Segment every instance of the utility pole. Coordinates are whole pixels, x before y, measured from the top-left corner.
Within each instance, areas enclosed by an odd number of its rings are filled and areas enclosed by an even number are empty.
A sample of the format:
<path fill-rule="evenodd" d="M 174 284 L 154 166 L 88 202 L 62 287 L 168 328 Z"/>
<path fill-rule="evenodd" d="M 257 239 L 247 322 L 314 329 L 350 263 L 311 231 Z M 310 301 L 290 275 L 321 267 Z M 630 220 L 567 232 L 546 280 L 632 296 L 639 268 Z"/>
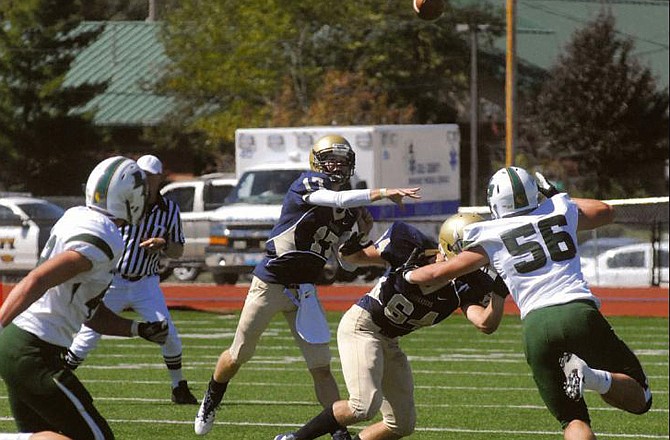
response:
<path fill-rule="evenodd" d="M 506 81 L 505 85 L 506 97 L 506 157 L 505 166 L 509 167 L 514 165 L 515 161 L 516 128 L 516 80 L 515 76 L 516 72 L 516 28 L 515 24 L 516 8 L 516 0 L 506 0 Z"/>
<path fill-rule="evenodd" d="M 148 15 L 146 21 L 151 22 L 157 21 L 156 20 L 156 0 L 148 0 Z"/>
<path fill-rule="evenodd" d="M 456 28 L 457 32 L 469 32 L 470 36 L 471 54 L 470 85 L 470 191 L 469 202 L 470 206 L 477 206 L 478 182 L 478 136 L 479 114 L 478 79 L 478 33 L 488 30 L 489 25 L 479 25 L 457 24 Z"/>

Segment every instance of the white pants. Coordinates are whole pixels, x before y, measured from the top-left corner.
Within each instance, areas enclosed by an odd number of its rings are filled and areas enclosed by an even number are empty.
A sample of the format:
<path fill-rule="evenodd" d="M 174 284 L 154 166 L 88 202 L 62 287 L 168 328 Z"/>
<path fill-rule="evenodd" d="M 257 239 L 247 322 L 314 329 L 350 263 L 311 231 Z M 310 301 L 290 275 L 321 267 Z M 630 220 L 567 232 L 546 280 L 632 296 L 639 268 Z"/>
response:
<path fill-rule="evenodd" d="M 380 328 L 373 322 L 369 312 L 354 304 L 343 316 L 338 327 L 337 340 L 342 369 L 349 396 L 348 404 L 357 421 L 371 420 L 381 409 L 384 424 L 394 433 L 403 436 L 408 436 L 414 431 L 416 415 L 413 392 L 413 377 L 408 359 L 398 344 L 398 338 L 390 338 L 380 334 Z"/>
<path fill-rule="evenodd" d="M 288 324 L 294 339 L 301 351 L 309 369 L 325 367 L 330 366 L 331 356 L 329 344 L 310 344 L 303 340 L 298 334 L 295 323 L 297 311 L 297 306 L 284 294 L 285 287 L 277 284 L 268 284 L 254 276 L 251 283 L 240 317 L 234 339 L 228 351 L 234 361 L 240 364 L 248 362 L 254 354 L 260 338 L 265 331 L 276 314 L 282 312 Z"/>
<path fill-rule="evenodd" d="M 180 338 L 171 318 L 161 289 L 159 276 L 149 276 L 134 282 L 123 279 L 120 275 L 115 275 L 111 285 L 104 297 L 104 304 L 112 311 L 118 314 L 124 310 L 129 308 L 135 311 L 146 321 L 159 321 L 167 318 L 169 327 L 169 333 L 165 344 L 161 346 L 162 353 L 165 358 L 180 356 L 182 352 L 182 346 Z M 101 335 L 83 324 L 69 349 L 81 359 L 85 359 L 89 352 L 96 347 Z"/>

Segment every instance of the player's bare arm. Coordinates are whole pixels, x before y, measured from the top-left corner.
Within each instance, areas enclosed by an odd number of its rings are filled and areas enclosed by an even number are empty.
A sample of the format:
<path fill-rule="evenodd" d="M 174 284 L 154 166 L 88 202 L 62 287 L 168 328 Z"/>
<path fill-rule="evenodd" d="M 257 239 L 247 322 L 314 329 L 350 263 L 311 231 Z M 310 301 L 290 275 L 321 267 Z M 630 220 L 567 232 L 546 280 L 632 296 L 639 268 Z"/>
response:
<path fill-rule="evenodd" d="M 358 251 L 353 254 L 345 256 L 341 256 L 342 259 L 348 263 L 360 266 L 371 265 L 378 265 L 382 266 L 386 265 L 386 261 L 382 258 L 380 252 L 372 243 L 368 246 Z"/>
<path fill-rule="evenodd" d="M 483 249 L 475 248 L 470 250 L 466 250 L 444 262 L 438 262 L 415 269 L 405 274 L 405 279 L 412 284 L 424 284 L 445 283 L 450 280 L 474 271 L 489 263 L 489 259 Z"/>
<path fill-rule="evenodd" d="M 477 329 L 486 334 L 490 334 L 496 331 L 502 319 L 505 299 L 501 296 L 491 292 L 489 304 L 485 307 L 478 304 L 472 304 L 465 307 L 464 313 L 466 317 Z"/>
<path fill-rule="evenodd" d="M 399 206 L 403 206 L 403 199 L 406 197 L 413 199 L 420 199 L 421 195 L 419 193 L 420 189 L 418 186 L 413 188 L 390 188 L 372 189 L 370 195 L 371 201 L 375 201 L 384 199 L 388 199 Z"/>
<path fill-rule="evenodd" d="M 579 209 L 579 213 L 578 230 L 589 230 L 614 222 L 615 214 L 614 208 L 610 205 L 601 201 L 593 199 L 587 199 L 573 198 L 572 200 L 576 203 Z"/>
<path fill-rule="evenodd" d="M 109 335 L 129 337 L 133 336 L 132 331 L 132 326 L 133 320 L 124 318 L 113 312 L 102 303 L 97 308 L 92 318 L 85 323 L 89 327 L 99 333 Z"/>
<path fill-rule="evenodd" d="M 75 251 L 66 251 L 48 260 L 33 270 L 16 285 L 9 294 L 0 309 L 0 323 L 3 327 L 8 325 L 17 316 L 43 295 L 50 288 L 63 283 L 80 273 L 90 270 L 93 266 L 90 260 Z"/>

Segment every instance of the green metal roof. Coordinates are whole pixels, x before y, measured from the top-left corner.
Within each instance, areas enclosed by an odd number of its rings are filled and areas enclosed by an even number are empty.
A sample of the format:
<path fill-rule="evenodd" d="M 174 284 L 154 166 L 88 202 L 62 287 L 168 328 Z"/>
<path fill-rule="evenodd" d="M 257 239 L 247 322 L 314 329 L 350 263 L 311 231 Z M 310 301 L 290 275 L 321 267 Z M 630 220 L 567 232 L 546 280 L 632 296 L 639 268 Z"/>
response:
<path fill-rule="evenodd" d="M 77 56 L 65 81 L 65 85 L 110 81 L 107 91 L 95 98 L 86 106 L 85 110 L 97 109 L 95 124 L 110 126 L 149 126 L 157 124 L 174 108 L 174 99 L 150 93 L 148 86 L 158 78 L 169 61 L 158 38 L 159 22 L 84 22 L 81 27 L 86 28 L 104 25 L 105 29 L 98 39 Z M 545 69 L 550 69 L 572 37 L 573 33 L 595 19 L 603 6 L 612 9 L 618 31 L 623 35 L 632 37 L 635 43 L 635 54 L 658 78 L 660 87 L 668 87 L 669 56 L 668 23 L 669 2 L 665 0 L 517 0 L 516 22 L 517 32 L 517 55 L 520 61 Z M 488 2 L 504 11 L 506 0 L 450 0 L 456 5 Z M 495 49 L 505 52 L 505 36 L 494 41 Z"/>
<path fill-rule="evenodd" d="M 575 31 L 583 28 L 590 22 L 594 21 L 603 8 L 610 9 L 615 19 L 616 28 L 622 36 L 633 38 L 634 43 L 634 55 L 657 76 L 659 87 L 668 87 L 669 79 L 669 35 L 668 16 L 670 3 L 666 0 L 517 0 L 516 5 L 517 55 L 518 59 L 544 69 L 551 68 L 572 38 Z M 451 0 L 457 5 L 487 2 L 504 11 L 506 6 L 506 0 Z M 495 41 L 495 47 L 504 52 L 506 48 L 506 41 L 504 36 Z"/>
<path fill-rule="evenodd" d="M 152 126 L 162 120 L 173 107 L 173 99 L 157 95 L 151 92 L 149 87 L 156 78 L 160 78 L 164 68 L 169 62 L 162 45 L 158 38 L 159 25 L 154 22 L 141 22 L 84 22 L 81 26 L 82 31 L 104 25 L 104 30 L 98 38 L 78 55 L 66 77 L 64 85 L 68 86 L 109 81 L 107 90 L 93 99 L 83 110 L 98 109 L 94 121 L 97 125 L 115 126 Z"/>

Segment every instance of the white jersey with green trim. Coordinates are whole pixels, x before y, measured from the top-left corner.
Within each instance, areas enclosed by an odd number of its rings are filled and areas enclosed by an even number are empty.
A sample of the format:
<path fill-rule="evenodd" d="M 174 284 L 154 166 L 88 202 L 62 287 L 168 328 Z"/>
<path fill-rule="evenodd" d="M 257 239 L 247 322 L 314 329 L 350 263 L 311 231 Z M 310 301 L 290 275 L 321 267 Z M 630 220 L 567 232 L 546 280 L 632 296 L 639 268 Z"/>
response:
<path fill-rule="evenodd" d="M 69 347 L 75 334 L 79 331 L 82 323 L 91 318 L 95 310 L 100 303 L 112 279 L 112 273 L 123 250 L 123 241 L 119 229 L 109 218 L 100 213 L 85 207 L 77 207 L 67 210 L 63 216 L 54 226 L 48 241 L 40 257 L 40 262 L 50 259 L 65 251 L 76 251 L 91 261 L 93 265 L 91 270 L 81 273 L 64 283 L 49 289 L 25 311 L 14 319 L 14 324 L 38 337 L 42 340 L 58 346 Z"/>
<path fill-rule="evenodd" d="M 530 311 L 540 308 L 585 299 L 591 300 L 599 306 L 599 300 L 593 295 L 583 277 L 577 247 L 578 207 L 565 193 L 560 193 L 542 203 L 538 208 L 528 214 L 475 223 L 466 227 L 464 231 L 465 249 L 479 246 L 484 249 L 496 271 L 502 277 L 520 310 L 522 320 Z"/>

